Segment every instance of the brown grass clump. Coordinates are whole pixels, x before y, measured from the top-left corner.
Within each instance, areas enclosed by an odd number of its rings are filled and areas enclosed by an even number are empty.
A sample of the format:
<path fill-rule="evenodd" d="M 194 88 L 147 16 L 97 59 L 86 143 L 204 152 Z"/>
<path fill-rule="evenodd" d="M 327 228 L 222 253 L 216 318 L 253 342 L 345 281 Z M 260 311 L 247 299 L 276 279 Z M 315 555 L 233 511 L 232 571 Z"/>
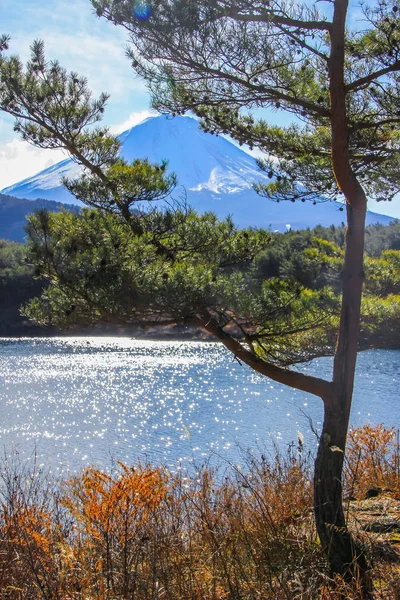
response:
<path fill-rule="evenodd" d="M 373 427 L 369 425 L 349 430 L 346 454 L 345 482 L 347 493 L 351 496 L 357 498 L 364 498 L 369 490 L 377 489 L 377 491 L 386 489 L 395 490 L 400 490 L 400 448 L 399 431 L 392 428 L 386 428 L 381 424 Z"/>
<path fill-rule="evenodd" d="M 311 461 L 300 446 L 273 460 L 249 458 L 246 469 L 230 468 L 224 472 L 204 467 L 190 477 L 186 474 L 170 474 L 166 469 L 143 465 L 129 467 L 121 463 L 112 475 L 90 467 L 67 481 L 57 484 L 36 469 L 29 471 L 16 462 L 5 461 L 0 471 L 0 599 L 9 600 L 265 600 L 309 600 L 313 599 L 330 600 L 341 597 L 356 598 L 357 594 L 338 582 L 334 593 L 330 581 L 323 576 L 324 560 L 313 525 Z M 375 571 L 377 598 L 398 599 L 394 575 L 397 563 L 381 559 Z M 352 488 L 357 491 L 354 481 L 361 458 L 354 445 L 367 434 L 362 432 L 350 438 L 349 457 L 357 456 L 357 463 L 349 462 L 348 471 Z M 382 457 L 382 472 L 388 473 Z M 367 459 L 376 463 L 377 456 Z"/>

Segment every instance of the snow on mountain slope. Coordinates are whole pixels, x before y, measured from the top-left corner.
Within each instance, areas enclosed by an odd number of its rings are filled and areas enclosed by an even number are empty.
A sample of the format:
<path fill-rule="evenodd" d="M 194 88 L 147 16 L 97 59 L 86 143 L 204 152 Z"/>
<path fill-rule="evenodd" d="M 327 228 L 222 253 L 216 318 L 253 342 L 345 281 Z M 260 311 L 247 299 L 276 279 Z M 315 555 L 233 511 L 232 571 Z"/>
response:
<path fill-rule="evenodd" d="M 128 160 L 148 157 L 151 161 L 158 162 L 168 160 L 169 168 L 177 174 L 179 184 L 185 187 L 189 191 L 208 190 L 215 193 L 233 193 L 251 187 L 252 183 L 260 179 L 267 179 L 257 166 L 254 159 L 246 153 L 224 138 L 205 133 L 200 129 L 196 120 L 189 117 L 178 117 L 172 118 L 165 115 L 157 117 L 151 117 L 124 133 L 120 137 L 123 144 L 122 155 Z"/>
<path fill-rule="evenodd" d="M 82 170 L 80 166 L 70 159 L 66 159 L 40 172 L 36 175 L 23 180 L 13 185 L 6 188 L 0 192 L 9 195 L 20 198 L 31 200 L 40 199 L 53 200 L 59 202 L 74 204 L 82 204 L 61 185 L 60 181 L 63 176 L 72 177 L 78 177 Z"/>
<path fill-rule="evenodd" d="M 120 135 L 122 146 L 121 155 L 129 161 L 139 158 L 147 158 L 153 162 L 168 161 L 169 170 L 176 173 L 179 185 L 173 195 L 177 198 L 186 193 L 188 204 L 200 212 L 213 211 L 221 218 L 231 214 L 236 224 L 242 227 L 249 226 L 269 227 L 283 231 L 289 227 L 295 229 L 314 226 L 318 224 L 328 225 L 332 224 L 339 225 L 345 218 L 339 203 L 329 202 L 313 205 L 309 203 L 275 203 L 259 197 L 251 187 L 254 182 L 269 179 L 258 168 L 254 158 L 224 138 L 206 133 L 199 129 L 197 120 L 187 117 L 172 117 L 161 115 L 156 117 L 151 117 Z M 61 176 L 76 177 L 81 168 L 71 160 L 65 160 L 33 176 L 5 189 L 1 193 L 29 199 L 41 198 L 70 203 L 79 203 L 60 184 Z M 369 212 L 367 219 L 368 224 L 379 222 L 388 223 L 392 218 Z"/>
<path fill-rule="evenodd" d="M 153 162 L 168 161 L 169 170 L 176 173 L 180 186 L 184 186 L 189 191 L 208 190 L 215 193 L 232 193 L 245 189 L 249 189 L 254 181 L 266 178 L 259 170 L 253 158 L 225 139 L 205 133 L 199 129 L 197 121 L 189 117 L 171 117 L 164 115 L 151 117 L 120 135 L 122 146 L 122 156 L 129 161 L 139 158 L 147 158 Z M 2 192 L 29 199 L 41 197 L 60 200 L 60 194 L 71 202 L 77 201 L 67 192 L 62 193 L 60 183 L 61 176 L 75 177 L 79 174 L 80 167 L 72 161 L 67 159 L 33 176 L 7 188 Z"/>

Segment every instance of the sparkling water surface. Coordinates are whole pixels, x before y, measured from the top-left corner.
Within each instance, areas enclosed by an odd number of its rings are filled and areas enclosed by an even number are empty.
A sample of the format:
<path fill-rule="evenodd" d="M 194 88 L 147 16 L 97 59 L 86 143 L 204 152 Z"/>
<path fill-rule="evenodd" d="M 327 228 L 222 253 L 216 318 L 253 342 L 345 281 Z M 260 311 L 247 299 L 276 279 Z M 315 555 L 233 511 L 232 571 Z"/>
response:
<path fill-rule="evenodd" d="M 218 343 L 141 341 L 124 338 L 70 338 L 0 339 L 0 425 L 1 443 L 5 452 L 17 451 L 23 458 L 33 460 L 34 452 L 40 465 L 50 466 L 55 471 L 78 470 L 87 464 L 109 468 L 117 459 L 130 464 L 140 459 L 175 467 L 192 462 L 199 465 L 208 460 L 239 463 L 243 459 L 243 451 L 273 452 L 276 445 L 284 449 L 302 433 L 310 450 L 316 447 L 316 437 L 312 430 L 321 428 L 322 404 L 320 399 L 278 384 L 255 373 L 235 360 L 231 354 Z M 396 426 L 400 423 L 400 404 L 398 395 L 400 350 L 376 350 L 359 354 L 351 423 L 355 426 L 368 422 Z M 332 359 L 318 359 L 298 368 L 330 379 Z"/>

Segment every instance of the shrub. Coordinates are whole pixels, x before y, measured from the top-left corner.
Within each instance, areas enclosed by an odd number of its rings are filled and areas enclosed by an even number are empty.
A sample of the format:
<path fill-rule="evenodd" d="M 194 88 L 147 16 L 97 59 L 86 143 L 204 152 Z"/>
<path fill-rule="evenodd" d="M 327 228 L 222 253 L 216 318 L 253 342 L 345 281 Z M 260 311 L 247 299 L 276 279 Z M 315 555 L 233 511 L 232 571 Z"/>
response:
<path fill-rule="evenodd" d="M 399 439 L 399 431 L 392 428 L 386 428 L 382 424 L 375 426 L 366 425 L 349 431 L 346 454 L 345 488 L 349 497 L 364 498 L 368 490 L 374 488 L 399 490 L 400 486 Z"/>
<path fill-rule="evenodd" d="M 57 482 L 35 467 L 29 469 L 16 460 L 5 459 L 0 469 L 0 600 L 17 600 L 299 600 L 349 598 L 355 599 L 357 592 L 349 593 L 344 582 L 333 591 L 331 581 L 321 574 L 324 559 L 313 524 L 312 489 L 312 457 L 305 453 L 301 443 L 298 447 L 290 446 L 287 455 L 277 454 L 273 459 L 248 457 L 246 468 L 229 467 L 225 471 L 203 467 L 191 475 L 181 472 L 171 474 L 166 469 L 139 464 L 132 468 L 121 463 L 111 474 L 91 467 L 64 482 Z M 364 427 L 350 431 L 345 485 L 346 490 L 362 497 L 368 488 L 379 485 L 398 490 L 398 445 L 394 429 Z M 379 577 L 384 573 L 386 582 L 382 598 L 392 598 L 388 572 L 374 569 Z"/>

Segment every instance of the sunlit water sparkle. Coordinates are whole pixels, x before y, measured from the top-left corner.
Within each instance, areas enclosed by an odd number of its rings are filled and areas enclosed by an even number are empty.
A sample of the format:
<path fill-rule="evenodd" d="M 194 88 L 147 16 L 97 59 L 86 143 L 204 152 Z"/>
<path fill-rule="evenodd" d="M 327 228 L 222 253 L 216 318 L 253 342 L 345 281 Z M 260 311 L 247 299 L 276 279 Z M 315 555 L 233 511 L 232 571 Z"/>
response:
<path fill-rule="evenodd" d="M 276 443 L 284 449 L 301 432 L 310 448 L 315 448 L 316 441 L 310 423 L 318 430 L 321 426 L 322 408 L 320 399 L 277 384 L 241 365 L 220 344 L 199 342 L 168 342 L 138 341 L 125 338 L 70 338 L 0 339 L 0 431 L 3 448 L 9 453 L 14 447 L 24 458 L 32 457 L 35 448 L 39 463 L 60 471 L 75 470 L 90 464 L 107 468 L 117 460 L 131 463 L 139 459 L 175 466 L 193 461 L 197 464 L 210 460 L 239 462 L 243 450 L 272 451 Z M 382 422 L 389 426 L 399 424 L 400 406 L 398 400 L 399 366 L 400 350 L 363 352 L 359 357 L 351 423 L 356 425 Z M 331 359 L 318 359 L 300 369 L 330 378 Z"/>

